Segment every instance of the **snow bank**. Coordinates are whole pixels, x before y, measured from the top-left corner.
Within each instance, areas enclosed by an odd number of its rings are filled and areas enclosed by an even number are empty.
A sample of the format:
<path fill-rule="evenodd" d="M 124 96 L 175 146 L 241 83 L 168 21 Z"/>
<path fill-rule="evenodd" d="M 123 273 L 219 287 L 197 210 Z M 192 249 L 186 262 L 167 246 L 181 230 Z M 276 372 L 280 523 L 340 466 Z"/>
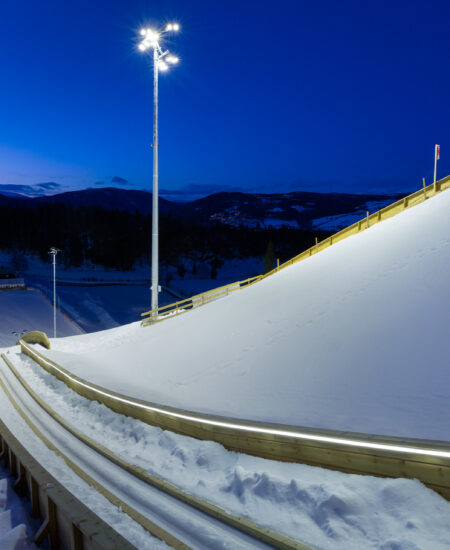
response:
<path fill-rule="evenodd" d="M 12 346 L 18 339 L 18 335 L 24 331 L 39 330 L 47 332 L 49 335 L 53 334 L 53 307 L 49 300 L 40 292 L 32 289 L 26 290 L 0 290 L 0 346 Z M 77 334 L 82 334 L 83 331 L 73 322 L 59 310 L 57 310 L 57 335 L 62 336 L 67 336 Z"/>
<path fill-rule="evenodd" d="M 26 357 L 10 353 L 10 359 L 33 388 L 55 411 L 78 429 L 126 460 L 200 498 L 208 500 L 237 516 L 245 517 L 266 528 L 274 530 L 323 550 L 395 549 L 399 550 L 449 550 L 450 504 L 416 480 L 386 479 L 345 474 L 304 465 L 276 462 L 227 451 L 219 444 L 178 435 L 115 413 L 99 403 L 84 399 Z"/>
<path fill-rule="evenodd" d="M 447 279 L 450 263 L 450 191 L 444 193 L 339 243 L 250 287 L 203 307 L 147 328 L 136 325 L 90 337 L 57 339 L 49 356 L 73 372 L 98 384 L 135 397 L 197 411 L 258 420 L 388 435 L 450 440 L 450 378 L 449 363 L 450 287 Z"/>

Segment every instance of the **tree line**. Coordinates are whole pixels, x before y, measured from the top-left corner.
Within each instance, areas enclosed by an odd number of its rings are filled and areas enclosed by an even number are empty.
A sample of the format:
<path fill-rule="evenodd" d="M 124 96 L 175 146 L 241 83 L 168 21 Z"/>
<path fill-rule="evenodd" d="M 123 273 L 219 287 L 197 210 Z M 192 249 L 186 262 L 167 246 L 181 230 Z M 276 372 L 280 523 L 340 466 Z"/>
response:
<path fill-rule="evenodd" d="M 107 210 L 97 206 L 82 207 L 63 204 L 43 204 L 32 207 L 22 207 L 0 206 L 0 249 L 36 255 L 43 261 L 48 261 L 49 246 L 55 246 L 63 251 L 61 259 L 67 267 L 78 267 L 87 262 L 101 265 L 107 268 L 128 271 L 139 261 L 149 262 L 151 247 L 151 215 L 144 215 L 137 211 L 133 213 L 119 210 Z M 218 223 L 206 226 L 189 222 L 170 216 L 160 216 L 160 261 L 176 267 L 181 257 L 206 258 L 211 262 L 212 270 L 217 270 L 222 260 L 239 257 L 261 256 L 267 269 L 278 258 L 283 262 L 314 244 L 316 236 L 320 240 L 329 236 L 328 232 L 316 232 L 285 227 L 277 229 L 267 228 L 232 227 Z"/>

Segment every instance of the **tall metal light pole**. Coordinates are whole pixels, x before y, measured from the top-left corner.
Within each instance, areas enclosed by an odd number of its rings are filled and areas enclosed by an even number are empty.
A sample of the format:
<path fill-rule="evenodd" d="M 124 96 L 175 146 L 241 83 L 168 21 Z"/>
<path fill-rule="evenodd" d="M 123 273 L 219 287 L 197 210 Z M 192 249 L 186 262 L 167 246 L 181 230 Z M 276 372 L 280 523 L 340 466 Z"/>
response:
<path fill-rule="evenodd" d="M 151 285 L 151 309 L 155 311 L 158 307 L 159 277 L 159 224 L 158 201 L 158 150 L 159 146 L 158 137 L 158 76 L 160 71 L 164 72 L 168 70 L 170 64 L 175 64 L 179 61 L 178 58 L 170 54 L 168 50 L 163 51 L 159 43 L 162 35 L 171 31 L 175 32 L 179 31 L 180 27 L 178 23 L 168 23 L 164 29 L 160 30 L 155 30 L 150 28 L 142 29 L 140 33 L 143 38 L 138 47 L 142 51 L 146 51 L 152 48 L 153 52 L 154 88 L 154 109 L 153 132 L 153 180 L 152 203 L 152 262 Z M 153 313 L 156 317 L 157 312 Z"/>
<path fill-rule="evenodd" d="M 49 254 L 52 256 L 53 260 L 53 316 L 54 334 L 54 338 L 56 338 L 56 257 L 60 249 L 54 248 L 56 247 L 51 247 Z"/>

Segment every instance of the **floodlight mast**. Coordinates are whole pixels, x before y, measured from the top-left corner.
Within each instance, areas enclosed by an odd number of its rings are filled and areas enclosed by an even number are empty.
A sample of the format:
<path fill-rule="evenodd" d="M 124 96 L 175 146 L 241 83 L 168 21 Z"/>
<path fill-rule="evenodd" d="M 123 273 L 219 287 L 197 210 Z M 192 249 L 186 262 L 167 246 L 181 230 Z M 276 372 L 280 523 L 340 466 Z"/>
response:
<path fill-rule="evenodd" d="M 168 50 L 164 51 L 160 48 L 159 40 L 162 34 L 166 32 L 177 32 L 180 28 L 179 23 L 168 23 L 164 30 L 156 31 L 149 28 L 141 30 L 140 34 L 144 38 L 138 47 L 140 51 L 145 51 L 153 47 L 154 92 L 153 142 L 153 179 L 152 202 L 152 256 L 151 279 L 151 308 L 154 312 L 153 316 L 157 316 L 159 285 L 159 214 L 158 210 L 159 204 L 158 198 L 159 188 L 159 174 L 158 155 L 159 151 L 158 132 L 158 78 L 159 72 L 168 70 L 170 64 L 174 64 L 178 62 L 178 58 L 170 54 Z"/>
<path fill-rule="evenodd" d="M 54 334 L 54 338 L 56 338 L 56 257 L 60 249 L 59 249 L 55 247 L 51 247 L 49 254 L 52 256 L 53 260 L 53 316 Z"/>

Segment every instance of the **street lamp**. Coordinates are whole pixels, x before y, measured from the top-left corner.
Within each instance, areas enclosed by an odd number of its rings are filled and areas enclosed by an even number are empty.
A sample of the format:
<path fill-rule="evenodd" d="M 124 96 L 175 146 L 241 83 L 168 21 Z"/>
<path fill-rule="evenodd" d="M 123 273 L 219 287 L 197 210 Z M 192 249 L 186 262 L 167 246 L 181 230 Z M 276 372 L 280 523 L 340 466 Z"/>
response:
<path fill-rule="evenodd" d="M 53 258 L 53 314 L 54 334 L 54 338 L 56 338 L 56 257 L 60 249 L 54 248 L 56 247 L 51 247 L 49 253 Z"/>
<path fill-rule="evenodd" d="M 140 31 L 143 40 L 138 44 L 138 49 L 143 52 L 153 49 L 154 89 L 154 109 L 153 132 L 153 181 L 152 204 L 152 258 L 151 289 L 151 309 L 155 311 L 158 307 L 159 277 L 159 269 L 158 264 L 159 258 L 158 245 L 159 247 L 158 222 L 158 149 L 159 145 L 158 140 L 158 75 L 160 71 L 164 72 L 168 70 L 170 65 L 178 63 L 179 59 L 167 50 L 163 50 L 160 45 L 160 40 L 165 33 L 179 31 L 180 27 L 178 23 L 168 23 L 164 29 L 156 30 L 149 28 L 145 28 Z M 156 317 L 157 312 L 153 313 Z"/>

